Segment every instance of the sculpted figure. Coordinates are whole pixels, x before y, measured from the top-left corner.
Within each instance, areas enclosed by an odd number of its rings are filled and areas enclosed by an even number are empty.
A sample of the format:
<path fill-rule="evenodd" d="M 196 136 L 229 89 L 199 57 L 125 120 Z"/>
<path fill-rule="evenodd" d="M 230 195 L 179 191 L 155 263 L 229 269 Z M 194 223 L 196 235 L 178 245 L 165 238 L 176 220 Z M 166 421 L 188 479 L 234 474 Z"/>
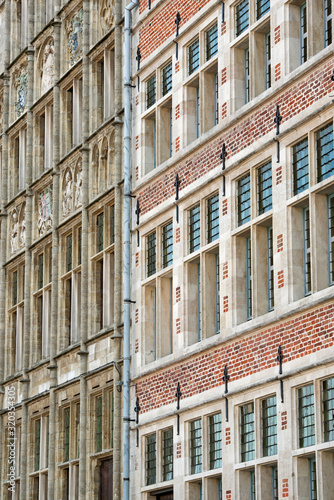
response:
<path fill-rule="evenodd" d="M 21 223 L 20 241 L 21 246 L 24 246 L 26 241 L 26 207 L 24 207 L 24 211 L 23 216 Z"/>
<path fill-rule="evenodd" d="M 73 184 L 72 177 L 70 171 L 66 172 L 65 180 L 66 184 L 65 187 L 63 194 L 63 216 L 65 216 L 69 214 L 72 210 L 72 188 Z"/>
<path fill-rule="evenodd" d="M 54 50 L 53 41 L 49 41 L 51 42 L 45 47 L 43 58 L 42 80 L 41 85 L 41 89 L 42 93 L 46 92 L 53 84 L 54 68 Z"/>
<path fill-rule="evenodd" d="M 77 174 L 76 183 L 75 205 L 75 209 L 76 208 L 82 205 L 82 170 L 79 170 Z"/>
<path fill-rule="evenodd" d="M 11 252 L 14 253 L 18 248 L 18 228 L 19 228 L 17 211 L 15 209 L 12 214 L 12 221 L 11 240 Z"/>

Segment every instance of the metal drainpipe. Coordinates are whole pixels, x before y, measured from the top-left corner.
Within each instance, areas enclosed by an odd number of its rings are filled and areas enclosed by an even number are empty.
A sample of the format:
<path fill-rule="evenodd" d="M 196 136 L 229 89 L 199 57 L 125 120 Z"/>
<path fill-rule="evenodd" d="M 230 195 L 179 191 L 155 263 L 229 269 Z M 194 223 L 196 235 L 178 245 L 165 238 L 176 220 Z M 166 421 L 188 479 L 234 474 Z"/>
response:
<path fill-rule="evenodd" d="M 138 1 L 135 0 L 125 7 L 124 49 L 124 323 L 123 386 L 123 500 L 129 500 L 130 447 L 130 266 L 131 262 L 130 243 L 130 225 L 131 209 L 130 205 L 131 153 L 131 91 L 131 10 L 138 6 Z"/>

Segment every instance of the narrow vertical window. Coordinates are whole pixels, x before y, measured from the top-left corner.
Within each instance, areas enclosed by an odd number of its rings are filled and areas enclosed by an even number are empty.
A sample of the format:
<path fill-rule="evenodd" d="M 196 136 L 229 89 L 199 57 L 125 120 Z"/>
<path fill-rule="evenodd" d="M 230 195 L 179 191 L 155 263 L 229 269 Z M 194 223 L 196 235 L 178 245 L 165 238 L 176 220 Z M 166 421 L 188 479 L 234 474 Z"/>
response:
<path fill-rule="evenodd" d="M 326 47 L 332 43 L 332 4 L 331 0 L 324 0 L 324 46 Z"/>
<path fill-rule="evenodd" d="M 79 227 L 78 232 L 78 265 L 80 265 L 82 260 L 82 229 L 83 228 Z"/>
<path fill-rule="evenodd" d="M 190 253 L 194 252 L 200 248 L 200 206 L 199 204 L 189 210 L 189 249 Z"/>
<path fill-rule="evenodd" d="M 199 68 L 199 41 L 198 39 L 190 45 L 188 49 L 188 74 L 190 75 Z"/>
<path fill-rule="evenodd" d="M 147 81 L 146 94 L 146 105 L 147 109 L 154 105 L 156 101 L 156 76 L 154 75 Z"/>
<path fill-rule="evenodd" d="M 328 197 L 328 248 L 329 270 L 329 284 L 332 285 L 334 284 L 334 194 Z"/>
<path fill-rule="evenodd" d="M 300 8 L 300 44 L 301 64 L 302 64 L 307 61 L 307 14 L 306 3 L 304 3 Z"/>
<path fill-rule="evenodd" d="M 323 422 L 323 433 L 324 441 L 326 442 L 334 440 L 334 428 L 333 424 L 334 404 L 334 377 L 324 380 L 322 383 L 322 400 Z"/>
<path fill-rule="evenodd" d="M 35 469 L 37 472 L 40 468 L 40 451 L 41 445 L 40 447 L 41 441 L 41 421 L 39 418 L 35 423 Z"/>
<path fill-rule="evenodd" d="M 104 213 L 102 213 L 97 216 L 97 251 L 100 252 L 103 250 L 104 244 Z"/>
<path fill-rule="evenodd" d="M 240 443 L 241 461 L 243 462 L 255 459 L 255 432 L 254 409 L 254 403 L 252 402 L 247 404 L 240 407 Z"/>
<path fill-rule="evenodd" d="M 66 267 L 66 271 L 68 272 L 72 270 L 72 234 L 68 236 L 66 241 L 67 243 L 67 253 L 66 258 L 67 256 L 66 263 L 67 263 Z"/>
<path fill-rule="evenodd" d="M 249 50 L 247 47 L 244 52 L 244 71 L 245 77 L 244 75 L 245 83 L 245 104 L 247 104 L 250 100 L 250 81 L 249 62 Z"/>
<path fill-rule="evenodd" d="M 202 422 L 200 418 L 196 420 L 191 422 L 190 425 L 190 474 L 194 474 L 202 472 Z"/>
<path fill-rule="evenodd" d="M 250 183 L 250 176 L 249 174 L 244 177 L 238 181 L 237 197 L 238 197 L 237 201 L 238 209 L 238 226 L 242 225 L 247 222 L 251 220 L 251 205 L 250 200 L 251 202 Z"/>
<path fill-rule="evenodd" d="M 64 442 L 64 460 L 65 462 L 69 461 L 70 438 L 70 407 L 69 407 L 65 409 L 64 414 L 64 421 L 65 419 L 64 425 L 65 429 Z"/>
<path fill-rule="evenodd" d="M 268 311 L 274 310 L 274 275 L 273 252 L 273 231 L 272 226 L 267 228 L 267 276 L 268 298 Z"/>
<path fill-rule="evenodd" d="M 18 301 L 18 277 L 17 272 L 16 270 L 13 274 L 13 305 L 16 305 Z"/>
<path fill-rule="evenodd" d="M 257 0 L 256 5 L 256 13 L 257 19 L 259 19 L 270 10 L 270 0 Z"/>
<path fill-rule="evenodd" d="M 80 454 L 80 404 L 76 404 L 75 407 L 75 447 L 76 445 L 75 454 L 75 458 L 79 458 Z"/>
<path fill-rule="evenodd" d="M 304 291 L 305 295 L 309 295 L 311 292 L 311 256 L 310 233 L 310 226 L 309 211 L 309 207 L 303 208 L 303 243 L 304 265 Z"/>
<path fill-rule="evenodd" d="M 309 473 L 310 493 L 310 500 L 317 500 L 317 481 L 316 474 L 317 476 L 316 465 L 316 461 L 315 457 L 311 457 L 310 459 L 309 457 Z"/>
<path fill-rule="evenodd" d="M 219 112 L 218 93 L 218 73 L 217 71 L 214 75 L 214 125 L 217 125 L 219 121 Z"/>
<path fill-rule="evenodd" d="M 156 286 L 154 289 L 154 295 L 153 312 L 153 316 L 154 326 L 153 324 L 154 332 L 153 330 L 154 338 L 154 360 L 158 359 L 157 358 L 157 301 Z"/>
<path fill-rule="evenodd" d="M 26 177 L 26 129 L 21 129 L 19 132 L 19 164 L 18 181 L 18 185 L 19 191 L 25 189 Z"/>
<path fill-rule="evenodd" d="M 249 24 L 249 5 L 248 0 L 243 0 L 235 6 L 236 18 L 236 36 L 238 36 L 248 28 Z"/>
<path fill-rule="evenodd" d="M 38 277 L 38 289 L 44 288 L 43 287 L 43 262 L 44 264 L 43 254 L 40 254 L 38 260 L 39 260 Z"/>
<path fill-rule="evenodd" d="M 222 426 L 221 413 L 217 413 L 217 414 L 209 416 L 208 420 L 209 428 L 209 457 L 210 469 L 214 469 L 222 467 Z"/>
<path fill-rule="evenodd" d="M 273 466 L 272 467 L 272 499 L 275 500 L 279 500 L 278 491 L 278 469 L 277 465 Z"/>
<path fill-rule="evenodd" d="M 216 23 L 214 26 L 209 29 L 206 33 L 206 61 L 210 60 L 213 56 L 217 54 L 218 50 L 218 28 Z"/>
<path fill-rule="evenodd" d="M 269 456 L 277 454 L 277 417 L 276 400 L 276 396 L 272 396 L 263 400 L 261 405 L 262 415 L 261 422 L 262 420 L 262 448 L 263 456 Z"/>
<path fill-rule="evenodd" d="M 113 391 L 110 391 L 108 395 L 109 399 L 109 444 L 110 448 L 113 448 L 113 438 L 114 418 L 114 395 Z"/>
<path fill-rule="evenodd" d="M 316 444 L 315 443 L 315 432 L 314 409 L 314 390 L 313 383 L 309 385 L 305 386 L 298 389 L 298 417 L 299 439 L 299 447 L 302 448 Z"/>
<path fill-rule="evenodd" d="M 249 237 L 247 238 L 246 239 L 246 290 L 247 320 L 253 319 L 252 318 L 252 275 L 251 252 L 251 238 Z"/>
<path fill-rule="evenodd" d="M 293 179 L 293 187 L 294 195 L 298 194 L 303 191 L 309 187 L 309 174 L 308 151 L 308 139 L 306 138 L 293 146 L 292 153 Z"/>
<path fill-rule="evenodd" d="M 255 471 L 253 468 L 250 472 L 250 500 L 256 500 L 256 492 L 255 475 Z"/>
<path fill-rule="evenodd" d="M 173 480 L 173 430 L 172 428 L 162 432 L 162 475 L 163 481 Z"/>
<path fill-rule="evenodd" d="M 96 452 L 98 452 L 102 451 L 102 396 L 100 396 L 96 398 Z"/>
<path fill-rule="evenodd" d="M 197 308 L 198 315 L 197 320 L 197 340 L 200 341 L 201 339 L 201 270 L 199 262 L 197 265 L 197 303 L 198 301 Z"/>
<path fill-rule="evenodd" d="M 156 121 L 154 118 L 153 123 L 153 168 L 155 169 L 157 165 L 157 145 L 156 126 Z"/>
<path fill-rule="evenodd" d="M 199 87 L 196 87 L 196 137 L 197 139 L 200 135 L 200 96 Z"/>
<path fill-rule="evenodd" d="M 147 236 L 146 262 L 147 260 L 147 275 L 148 277 L 152 275 L 156 272 L 156 232 L 154 232 Z"/>
<path fill-rule="evenodd" d="M 110 218 L 110 226 L 111 224 L 110 231 L 110 244 L 114 244 L 115 242 L 115 205 L 112 205 L 110 209 L 111 213 Z"/>
<path fill-rule="evenodd" d="M 146 437 L 146 485 L 156 484 L 156 433 Z"/>
<path fill-rule="evenodd" d="M 265 89 L 267 89 L 271 87 L 271 40 L 270 31 L 265 34 Z"/>
<path fill-rule="evenodd" d="M 220 284 L 219 263 L 219 256 L 217 253 L 215 256 L 215 313 L 216 331 L 217 335 L 220 331 Z"/>
<path fill-rule="evenodd" d="M 162 70 L 162 95 L 164 96 L 172 90 L 172 62 L 171 62 L 165 66 Z"/>
<path fill-rule="evenodd" d="M 219 195 L 217 194 L 207 200 L 207 242 L 210 243 L 215 240 L 219 238 Z"/>
<path fill-rule="evenodd" d="M 266 212 L 272 208 L 272 166 L 270 161 L 269 163 L 263 166 L 258 169 L 258 177 L 257 175 L 258 183 L 258 214 L 260 215 Z"/>
<path fill-rule="evenodd" d="M 334 174 L 334 158 L 333 135 L 333 124 L 331 123 L 316 132 L 316 152 L 317 174 L 317 181 L 320 182 L 330 176 Z"/>
<path fill-rule="evenodd" d="M 162 227 L 162 267 L 165 268 L 172 264 L 173 262 L 173 225 L 172 221 L 166 225 Z"/>

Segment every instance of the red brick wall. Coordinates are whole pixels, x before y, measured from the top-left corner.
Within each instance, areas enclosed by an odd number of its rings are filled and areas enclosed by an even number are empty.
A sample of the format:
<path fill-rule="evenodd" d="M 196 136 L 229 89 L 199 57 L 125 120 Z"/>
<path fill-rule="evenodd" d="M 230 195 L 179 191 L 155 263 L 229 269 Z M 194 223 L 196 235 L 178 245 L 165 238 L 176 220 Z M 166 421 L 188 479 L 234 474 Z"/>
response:
<path fill-rule="evenodd" d="M 166 41 L 171 36 L 175 37 L 176 31 L 175 21 L 177 12 L 180 12 L 181 20 L 179 27 L 179 32 L 182 33 L 182 26 L 202 8 L 210 1 L 208 0 L 170 0 L 160 9 L 154 17 L 150 17 L 139 31 L 139 45 L 142 58 L 141 61 L 147 57 Z M 147 5 L 147 0 L 140 4 L 140 12 L 143 10 L 142 5 Z"/>
<path fill-rule="evenodd" d="M 173 169 L 168 172 L 141 191 L 138 196 L 141 209 L 141 215 L 143 215 L 167 199 L 176 194 L 174 185 L 176 172 L 178 172 L 181 182 L 180 191 L 221 163 L 220 157 L 222 145 L 225 141 L 227 152 L 227 160 L 246 147 L 252 144 L 275 128 L 274 117 L 276 109 L 276 104 L 280 105 L 280 113 L 282 117 L 282 124 L 321 98 L 334 90 L 334 85 L 331 79 L 333 68 L 332 62 L 327 62 L 302 80 L 302 81 L 275 98 L 275 102 L 271 102 L 259 108 L 249 116 L 239 121 L 237 125 L 222 133 L 220 137 L 207 144 L 199 151 L 190 158 L 185 159 Z"/>
<path fill-rule="evenodd" d="M 178 364 L 136 381 L 139 399 L 142 412 L 146 412 L 170 403 L 176 403 L 175 394 L 177 382 L 180 382 L 182 399 L 201 393 L 214 387 L 223 386 L 222 377 L 225 364 L 227 364 L 231 383 L 235 380 L 251 375 L 265 369 L 272 368 L 272 374 L 278 373 L 277 353 L 278 345 L 282 346 L 284 358 L 284 364 L 295 359 L 333 346 L 334 328 L 334 303 L 311 310 L 304 314 L 248 335 L 206 352 Z"/>

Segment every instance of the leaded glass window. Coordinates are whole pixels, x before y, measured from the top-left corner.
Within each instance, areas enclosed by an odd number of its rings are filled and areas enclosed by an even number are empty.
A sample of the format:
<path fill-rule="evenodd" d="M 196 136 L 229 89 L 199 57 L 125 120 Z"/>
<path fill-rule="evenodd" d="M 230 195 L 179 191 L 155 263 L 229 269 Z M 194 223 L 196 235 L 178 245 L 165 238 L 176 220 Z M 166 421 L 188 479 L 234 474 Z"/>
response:
<path fill-rule="evenodd" d="M 172 428 L 162 432 L 162 471 L 163 481 L 173 480 L 173 430 Z"/>
<path fill-rule="evenodd" d="M 329 259 L 329 284 L 332 285 L 334 284 L 334 194 L 328 197 L 328 241 L 329 253 L 328 251 Z"/>
<path fill-rule="evenodd" d="M 324 46 L 326 47 L 332 43 L 332 4 L 331 0 L 324 0 L 324 35 L 325 33 L 324 42 Z"/>
<path fill-rule="evenodd" d="M 206 30 L 206 59 L 207 61 L 213 57 L 218 51 L 218 28 L 216 23 L 215 25 L 211 27 L 207 32 Z"/>
<path fill-rule="evenodd" d="M 323 427 L 324 441 L 326 442 L 334 440 L 334 418 L 333 420 L 334 412 L 334 377 L 327 379 L 322 382 L 322 394 L 323 416 Z"/>
<path fill-rule="evenodd" d="M 154 75 L 147 81 L 146 92 L 146 105 L 147 109 L 156 103 L 156 76 Z"/>
<path fill-rule="evenodd" d="M 317 476 L 316 467 L 316 461 L 315 457 L 311 457 L 310 459 L 309 457 L 309 470 L 310 490 L 310 500 L 317 500 L 317 479 L 316 474 Z"/>
<path fill-rule="evenodd" d="M 244 75 L 245 81 L 245 104 L 247 104 L 250 100 L 250 80 L 249 61 L 249 50 L 247 47 L 244 52 L 244 59 L 245 57 L 244 64 L 244 69 L 245 77 Z"/>
<path fill-rule="evenodd" d="M 188 48 L 188 72 L 189 76 L 191 74 L 199 68 L 199 39 L 198 39 L 192 43 Z"/>
<path fill-rule="evenodd" d="M 111 223 L 110 234 L 110 243 L 113 244 L 115 243 L 115 205 L 112 205 L 111 208 L 111 215 L 110 220 L 111 218 L 110 225 Z"/>
<path fill-rule="evenodd" d="M 113 436 L 114 416 L 114 395 L 113 391 L 110 391 L 108 395 L 109 403 L 109 445 L 111 449 L 113 446 Z"/>
<path fill-rule="evenodd" d="M 75 453 L 75 458 L 79 458 L 80 452 L 80 404 L 76 404 L 75 407 L 75 448 L 76 446 Z"/>
<path fill-rule="evenodd" d="M 250 472 L 250 500 L 256 500 L 256 492 L 255 475 L 255 471 L 253 468 Z"/>
<path fill-rule="evenodd" d="M 39 418 L 35 423 L 35 469 L 36 471 L 40 469 L 40 452 L 41 432 L 41 421 Z"/>
<path fill-rule="evenodd" d="M 265 34 L 265 89 L 267 89 L 271 87 L 271 40 L 270 31 Z"/>
<path fill-rule="evenodd" d="M 102 396 L 100 396 L 96 398 L 96 452 L 98 452 L 102 451 L 102 400 Z"/>
<path fill-rule="evenodd" d="M 172 264 L 173 262 L 173 225 L 172 221 L 166 225 L 162 227 L 162 267 L 165 268 Z"/>
<path fill-rule="evenodd" d="M 70 407 L 69 407 L 64 410 L 65 429 L 64 442 L 64 460 L 65 462 L 69 461 L 70 440 Z"/>
<path fill-rule="evenodd" d="M 273 455 L 277 453 L 277 417 L 276 400 L 276 396 L 272 396 L 263 400 L 261 406 L 262 414 L 262 446 L 263 456 L 269 456 Z"/>
<path fill-rule="evenodd" d="M 307 12 L 306 3 L 304 3 L 300 8 L 300 44 L 301 64 L 302 64 L 307 61 L 308 54 L 307 53 Z"/>
<path fill-rule="evenodd" d="M 14 271 L 13 276 L 13 305 L 16 305 L 18 300 L 18 278 L 17 271 Z"/>
<path fill-rule="evenodd" d="M 165 66 L 162 70 L 162 95 L 164 96 L 172 90 L 172 62 L 171 62 Z"/>
<path fill-rule="evenodd" d="M 82 227 L 79 227 L 78 232 L 78 265 L 81 265 L 82 259 Z"/>
<path fill-rule="evenodd" d="M 213 415 L 209 416 L 208 420 L 209 428 L 209 449 L 210 469 L 214 469 L 222 467 L 222 425 L 221 412 Z"/>
<path fill-rule="evenodd" d="M 67 238 L 66 240 L 67 244 L 67 253 L 66 258 L 67 256 L 66 263 L 66 271 L 68 272 L 72 270 L 72 234 L 70 234 Z"/>
<path fill-rule="evenodd" d="M 219 121 L 219 111 L 218 92 L 218 73 L 217 71 L 214 75 L 214 125 L 217 125 Z"/>
<path fill-rule="evenodd" d="M 258 169 L 258 211 L 259 215 L 263 214 L 272 208 L 272 168 L 271 161 Z"/>
<path fill-rule="evenodd" d="M 303 191 L 309 187 L 309 172 L 308 149 L 308 139 L 306 138 L 293 146 L 292 162 L 293 170 L 293 183 L 294 195 L 295 195 Z"/>
<path fill-rule="evenodd" d="M 270 10 L 270 0 L 257 0 L 256 5 L 256 11 L 257 19 L 259 19 Z"/>
<path fill-rule="evenodd" d="M 255 459 L 255 429 L 254 408 L 254 404 L 255 403 L 251 402 L 240 407 L 240 443 L 241 461 L 243 462 Z"/>
<path fill-rule="evenodd" d="M 38 275 L 38 287 L 39 289 L 43 288 L 43 265 L 44 263 L 43 254 L 40 254 L 38 258 L 39 262 Z"/>
<path fill-rule="evenodd" d="M 156 272 L 156 232 L 154 232 L 147 236 L 146 261 L 147 259 L 147 275 L 148 277 L 152 275 Z"/>
<path fill-rule="evenodd" d="M 310 224 L 309 211 L 309 207 L 303 208 L 303 242 L 304 264 L 304 289 L 305 295 L 311 294 L 311 256 L 310 233 Z"/>
<path fill-rule="evenodd" d="M 252 318 L 252 274 L 251 251 L 251 238 L 249 237 L 247 238 L 246 239 L 246 304 L 247 320 L 253 319 Z"/>
<path fill-rule="evenodd" d="M 272 226 L 267 228 L 267 263 L 268 269 L 267 267 L 268 293 L 268 309 L 269 311 L 273 310 L 274 306 L 274 273 L 273 250 L 273 231 Z"/>
<path fill-rule="evenodd" d="M 315 437 L 314 402 L 314 389 L 313 384 L 309 384 L 298 389 L 298 416 L 299 438 L 299 447 L 301 448 L 313 445 L 315 444 Z"/>
<path fill-rule="evenodd" d="M 202 423 L 201 419 L 197 419 L 197 420 L 190 422 L 190 474 L 194 474 L 202 472 Z"/>
<path fill-rule="evenodd" d="M 196 205 L 196 206 L 189 210 L 189 249 L 190 253 L 194 252 L 200 248 L 200 204 Z"/>
<path fill-rule="evenodd" d="M 103 250 L 104 244 L 104 213 L 102 213 L 97 216 L 97 229 L 98 227 L 97 236 L 97 251 L 100 252 Z"/>
<path fill-rule="evenodd" d="M 248 28 L 249 24 L 249 4 L 248 0 L 243 0 L 239 3 L 238 3 L 235 9 L 236 17 L 236 36 L 238 36 Z"/>
<path fill-rule="evenodd" d="M 219 262 L 219 256 L 217 253 L 215 256 L 215 308 L 216 330 L 217 335 L 220 331 L 220 283 Z"/>
<path fill-rule="evenodd" d="M 317 181 L 319 182 L 334 174 L 334 159 L 333 136 L 333 124 L 331 123 L 320 129 L 316 134 L 316 150 L 317 172 Z"/>
<path fill-rule="evenodd" d="M 238 213 L 238 226 L 242 225 L 247 222 L 251 220 L 251 205 L 250 200 L 251 202 L 250 183 L 250 175 L 248 174 L 238 181 L 237 197 Z"/>
<path fill-rule="evenodd" d="M 273 466 L 272 467 L 272 498 L 273 500 L 277 500 L 279 499 L 278 492 L 278 469 L 277 465 Z"/>
<path fill-rule="evenodd" d="M 207 242 L 210 243 L 218 238 L 219 238 L 219 195 L 217 194 L 207 200 Z"/>
<path fill-rule="evenodd" d="M 146 437 L 146 485 L 156 484 L 156 434 L 153 434 Z"/>

